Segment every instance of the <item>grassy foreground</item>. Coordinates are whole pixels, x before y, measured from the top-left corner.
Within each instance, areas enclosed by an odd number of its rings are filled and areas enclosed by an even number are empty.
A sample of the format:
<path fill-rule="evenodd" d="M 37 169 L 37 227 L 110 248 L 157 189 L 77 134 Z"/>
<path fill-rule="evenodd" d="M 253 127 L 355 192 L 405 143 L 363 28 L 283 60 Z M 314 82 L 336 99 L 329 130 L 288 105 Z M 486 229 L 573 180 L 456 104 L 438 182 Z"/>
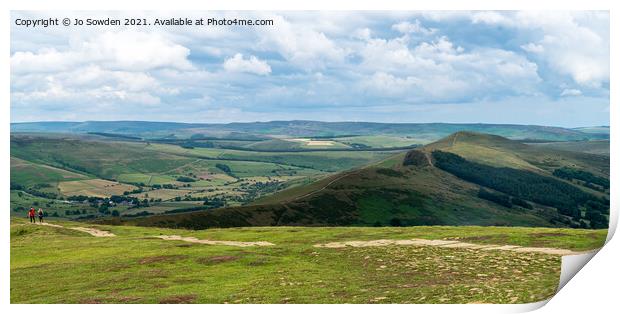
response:
<path fill-rule="evenodd" d="M 457 239 L 464 242 L 562 248 L 580 251 L 595 249 L 603 244 L 607 230 L 588 230 L 504 227 L 420 227 L 386 228 L 338 227 L 328 228 L 268 227 L 217 229 L 198 231 L 119 226 L 91 226 L 98 229 L 113 232 L 117 237 L 99 238 L 74 230 L 27 224 L 25 219 L 12 218 L 11 223 L 11 303 L 472 303 L 528 303 L 550 298 L 555 292 L 559 280 L 561 257 L 545 254 L 413 246 L 314 248 L 314 244 L 336 241 L 421 238 L 428 239 Z M 199 244 L 153 238 L 158 235 L 174 235 L 191 236 L 201 239 L 244 241 L 269 241 L 276 245 L 265 247 L 240 247 Z M 73 222 L 53 222 L 66 226 L 89 226 Z"/>

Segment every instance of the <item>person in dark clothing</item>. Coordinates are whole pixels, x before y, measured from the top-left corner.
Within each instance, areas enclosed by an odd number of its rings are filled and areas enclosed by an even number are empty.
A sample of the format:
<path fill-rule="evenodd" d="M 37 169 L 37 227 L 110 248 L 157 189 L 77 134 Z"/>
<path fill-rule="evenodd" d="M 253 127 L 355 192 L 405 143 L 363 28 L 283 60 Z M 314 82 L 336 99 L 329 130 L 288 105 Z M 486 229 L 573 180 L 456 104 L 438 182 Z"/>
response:
<path fill-rule="evenodd" d="M 42 208 L 39 208 L 38 212 L 39 222 L 41 223 L 43 222 L 43 218 L 44 214 Z"/>

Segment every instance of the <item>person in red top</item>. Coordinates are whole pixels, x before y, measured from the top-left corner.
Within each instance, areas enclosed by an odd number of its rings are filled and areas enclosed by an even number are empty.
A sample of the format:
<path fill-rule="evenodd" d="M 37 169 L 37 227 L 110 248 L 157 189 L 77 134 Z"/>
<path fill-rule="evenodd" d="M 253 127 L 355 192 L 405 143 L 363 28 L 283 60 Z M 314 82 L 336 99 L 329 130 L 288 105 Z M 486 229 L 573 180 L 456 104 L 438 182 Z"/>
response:
<path fill-rule="evenodd" d="M 36 213 L 35 209 L 31 207 L 31 209 L 30 209 L 28 214 L 30 219 L 31 224 L 32 223 L 36 223 L 35 215 Z"/>

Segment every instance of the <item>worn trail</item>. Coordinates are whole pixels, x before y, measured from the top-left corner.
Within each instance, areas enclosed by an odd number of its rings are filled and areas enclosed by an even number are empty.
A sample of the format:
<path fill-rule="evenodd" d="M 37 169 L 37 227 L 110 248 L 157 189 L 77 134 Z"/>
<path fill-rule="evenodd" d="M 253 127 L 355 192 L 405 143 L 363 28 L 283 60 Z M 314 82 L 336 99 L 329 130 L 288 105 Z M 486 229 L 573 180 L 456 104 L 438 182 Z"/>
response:
<path fill-rule="evenodd" d="M 380 240 L 360 241 L 330 242 L 331 243 L 315 244 L 314 247 L 325 248 L 363 247 L 375 247 L 393 245 L 418 246 L 432 246 L 446 248 L 468 249 L 481 250 L 495 250 L 510 251 L 526 253 L 539 253 L 564 256 L 565 255 L 573 255 L 582 254 L 585 252 L 579 252 L 566 249 L 539 247 L 526 247 L 514 245 L 477 244 L 450 240 L 438 240 L 416 239 L 397 240 L 379 239 Z"/>
<path fill-rule="evenodd" d="M 155 237 L 165 240 L 172 240 L 183 241 L 187 242 L 204 244 L 213 245 L 217 245 L 236 246 L 240 247 L 261 246 L 273 246 L 274 244 L 270 242 L 263 241 L 251 242 L 229 241 L 198 239 L 194 237 L 184 237 L 176 235 L 162 235 Z"/>
<path fill-rule="evenodd" d="M 97 229 L 93 228 L 79 227 L 66 227 L 59 225 L 47 223 L 43 222 L 44 223 L 38 223 L 38 224 L 52 227 L 61 228 L 65 228 L 78 231 L 84 232 L 96 237 L 112 237 L 116 236 L 116 235 L 110 232 Z"/>

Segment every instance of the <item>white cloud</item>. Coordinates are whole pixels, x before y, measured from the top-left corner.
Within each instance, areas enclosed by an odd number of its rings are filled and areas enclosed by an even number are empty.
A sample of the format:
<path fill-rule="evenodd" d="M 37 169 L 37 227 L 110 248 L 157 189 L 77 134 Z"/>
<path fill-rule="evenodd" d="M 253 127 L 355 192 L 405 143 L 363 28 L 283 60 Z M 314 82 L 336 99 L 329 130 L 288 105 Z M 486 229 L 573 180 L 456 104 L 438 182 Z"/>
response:
<path fill-rule="evenodd" d="M 165 69 L 172 69 L 191 72 L 194 68 L 188 58 L 190 50 L 167 39 L 162 34 L 127 31 L 115 32 L 104 32 L 84 40 L 70 40 L 68 46 L 63 48 L 45 47 L 35 52 L 26 51 L 14 53 L 11 57 L 12 86 L 19 89 L 12 92 L 14 101 L 26 104 L 34 104 L 42 102 L 71 105 L 92 106 L 115 103 L 120 105 L 127 104 L 156 105 L 161 102 L 161 96 L 178 94 L 178 89 L 173 86 L 163 87 L 153 73 Z"/>
<path fill-rule="evenodd" d="M 267 75 L 271 73 L 271 67 L 267 62 L 260 60 L 255 56 L 251 56 L 247 59 L 243 59 L 243 54 L 237 52 L 233 57 L 225 60 L 223 66 L 226 71 L 233 72 L 242 72 L 255 74 L 260 75 Z"/>
<path fill-rule="evenodd" d="M 426 28 L 421 25 L 420 21 L 416 19 L 414 23 L 408 22 L 410 21 L 405 21 L 392 25 L 392 29 L 396 30 L 404 34 L 414 33 L 418 33 L 424 35 L 430 35 L 436 32 L 437 30 L 436 29 L 432 29 Z"/>
<path fill-rule="evenodd" d="M 609 15 L 605 12 L 574 12 L 520 11 L 515 13 L 484 12 L 472 14 L 471 19 L 473 23 L 484 23 L 492 25 L 500 25 L 527 31 L 533 34 L 542 34 L 541 38 L 522 46 L 524 50 L 534 53 L 558 73 L 568 75 L 578 84 L 588 87 L 599 87 L 604 83 L 609 81 Z"/>
<path fill-rule="evenodd" d="M 455 46 L 448 38 L 442 36 L 433 41 L 420 43 L 410 49 L 410 40 L 405 36 L 392 39 L 371 39 L 360 52 L 363 61 L 360 68 L 370 72 L 368 79 L 362 82 L 363 89 L 372 92 L 374 96 L 405 97 L 410 101 L 418 102 L 425 101 L 454 101 L 479 98 L 495 97 L 500 94 L 529 95 L 537 93 L 537 84 L 540 80 L 536 64 L 513 52 L 499 49 L 483 49 L 468 51 L 459 46 Z"/>
<path fill-rule="evenodd" d="M 472 22 L 475 24 L 481 23 L 492 24 L 499 24 L 512 26 L 514 24 L 513 21 L 504 14 L 500 12 L 494 11 L 482 11 L 478 12 L 473 12 L 470 17 Z"/>
<path fill-rule="evenodd" d="M 543 46 L 538 44 L 533 43 L 529 43 L 527 44 L 519 46 L 525 51 L 532 53 L 543 53 L 545 50 Z"/>
<path fill-rule="evenodd" d="M 366 28 L 357 29 L 354 33 L 354 37 L 361 40 L 367 40 L 371 38 L 372 32 L 369 28 L 365 27 Z"/>
<path fill-rule="evenodd" d="M 564 97 L 577 96 L 581 96 L 582 94 L 582 92 L 580 90 L 576 89 L 564 89 L 561 93 L 560 97 L 561 96 Z"/>
<path fill-rule="evenodd" d="M 308 71 L 317 68 L 322 68 L 331 63 L 341 63 L 348 53 L 344 48 L 340 47 L 323 33 L 312 28 L 311 24 L 307 25 L 298 25 L 292 23 L 282 16 L 274 16 L 274 24 L 278 26 L 274 28 L 261 28 L 258 30 L 259 40 L 259 48 L 269 51 L 275 50 L 293 65 Z"/>
<path fill-rule="evenodd" d="M 107 69 L 120 69 L 128 71 L 144 71 L 166 67 L 189 70 L 193 67 L 187 58 L 190 52 L 188 48 L 174 43 L 166 39 L 160 34 L 128 31 L 114 33 L 105 32 L 85 41 L 72 41 L 66 50 L 60 51 L 55 48 L 43 48 L 37 52 L 15 52 L 11 57 L 11 69 L 13 73 L 49 72 L 70 70 L 80 65 L 96 64 Z"/>

